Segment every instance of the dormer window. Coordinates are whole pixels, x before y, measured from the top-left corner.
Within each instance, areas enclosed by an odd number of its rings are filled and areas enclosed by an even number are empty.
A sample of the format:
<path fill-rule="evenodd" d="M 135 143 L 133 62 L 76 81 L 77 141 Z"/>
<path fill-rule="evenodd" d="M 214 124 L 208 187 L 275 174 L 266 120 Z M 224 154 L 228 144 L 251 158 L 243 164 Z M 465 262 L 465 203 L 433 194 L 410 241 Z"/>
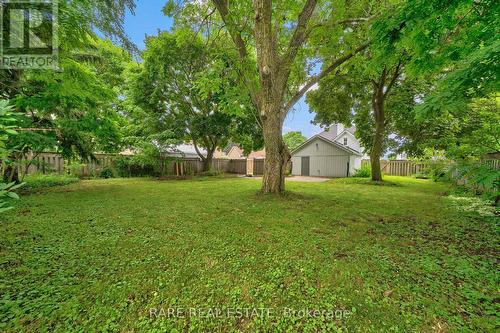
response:
<path fill-rule="evenodd" d="M 348 146 L 347 145 L 348 143 L 348 139 L 346 138 L 345 138 L 343 140 L 344 145 Z"/>

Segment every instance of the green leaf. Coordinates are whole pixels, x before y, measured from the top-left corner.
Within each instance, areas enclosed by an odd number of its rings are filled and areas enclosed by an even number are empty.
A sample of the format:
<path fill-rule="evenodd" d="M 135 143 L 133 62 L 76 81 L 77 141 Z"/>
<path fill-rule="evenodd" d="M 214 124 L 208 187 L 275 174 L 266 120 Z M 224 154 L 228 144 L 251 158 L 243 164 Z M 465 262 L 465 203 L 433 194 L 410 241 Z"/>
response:
<path fill-rule="evenodd" d="M 5 132 L 12 135 L 17 135 L 18 133 L 17 131 L 10 129 L 6 129 Z"/>
<path fill-rule="evenodd" d="M 0 208 L 0 213 L 2 213 L 10 210 L 14 208 L 15 207 L 6 207 L 4 208 Z"/>
<path fill-rule="evenodd" d="M 25 182 L 18 184 L 11 187 L 10 190 L 14 190 L 24 186 L 26 185 L 26 182 Z"/>
<path fill-rule="evenodd" d="M 19 198 L 20 198 L 18 194 L 14 192 L 9 192 L 8 191 L 7 196 L 14 199 L 19 200 Z"/>

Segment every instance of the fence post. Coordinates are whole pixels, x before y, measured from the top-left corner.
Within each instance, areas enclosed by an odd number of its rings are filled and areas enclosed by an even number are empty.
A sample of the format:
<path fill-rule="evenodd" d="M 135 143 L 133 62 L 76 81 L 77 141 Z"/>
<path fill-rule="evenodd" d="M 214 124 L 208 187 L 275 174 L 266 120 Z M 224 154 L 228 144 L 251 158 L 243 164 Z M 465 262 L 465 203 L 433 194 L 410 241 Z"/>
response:
<path fill-rule="evenodd" d="M 248 158 L 246 161 L 246 175 L 249 176 L 253 176 L 254 168 L 254 159 L 252 158 Z"/>

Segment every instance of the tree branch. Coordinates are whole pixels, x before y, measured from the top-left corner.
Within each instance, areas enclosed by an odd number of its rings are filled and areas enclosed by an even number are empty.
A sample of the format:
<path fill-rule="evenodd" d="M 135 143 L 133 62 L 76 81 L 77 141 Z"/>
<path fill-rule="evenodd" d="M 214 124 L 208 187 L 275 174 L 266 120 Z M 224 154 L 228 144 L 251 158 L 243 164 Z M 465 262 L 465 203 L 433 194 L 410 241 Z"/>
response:
<path fill-rule="evenodd" d="M 308 35 L 307 30 L 307 25 L 314 12 L 314 10 L 317 4 L 317 0 L 307 0 L 307 1 L 298 17 L 298 22 L 291 39 L 286 53 L 283 60 L 287 64 L 291 63 L 295 58 L 299 49 L 306 39 Z"/>
<path fill-rule="evenodd" d="M 248 55 L 246 45 L 242 37 L 240 32 L 235 29 L 236 25 L 234 21 L 229 17 L 229 13 L 227 0 L 212 0 L 220 15 L 224 23 L 227 27 L 227 29 L 236 46 L 239 56 L 245 62 Z"/>
<path fill-rule="evenodd" d="M 200 151 L 197 145 L 197 144 L 196 140 L 192 137 L 193 145 L 195 149 L 195 150 L 198 155 L 202 160 L 202 161 L 206 161 L 204 160 L 206 159 Z"/>
<path fill-rule="evenodd" d="M 397 64 L 390 82 L 384 94 L 384 97 L 387 96 L 391 89 L 395 83 L 400 74 L 402 66 L 402 62 L 401 59 L 400 59 Z"/>
<path fill-rule="evenodd" d="M 330 73 L 345 62 L 364 50 L 370 45 L 367 43 L 362 45 L 350 53 L 333 61 L 331 65 L 327 67 L 320 73 L 310 78 L 306 84 L 293 96 L 285 106 L 283 110 L 286 114 L 311 87 L 320 82 L 320 80 Z"/>
<path fill-rule="evenodd" d="M 250 62 L 247 49 L 246 44 L 241 35 L 241 32 L 236 29 L 236 23 L 229 17 L 228 0 L 212 0 L 220 15 L 224 24 L 232 39 L 236 47 L 243 67 L 246 67 Z M 255 107 L 258 107 L 259 100 L 252 83 L 252 79 L 245 74 L 245 69 L 243 68 L 243 72 L 242 75 L 244 84 L 246 85 L 249 91 L 250 97 Z"/>

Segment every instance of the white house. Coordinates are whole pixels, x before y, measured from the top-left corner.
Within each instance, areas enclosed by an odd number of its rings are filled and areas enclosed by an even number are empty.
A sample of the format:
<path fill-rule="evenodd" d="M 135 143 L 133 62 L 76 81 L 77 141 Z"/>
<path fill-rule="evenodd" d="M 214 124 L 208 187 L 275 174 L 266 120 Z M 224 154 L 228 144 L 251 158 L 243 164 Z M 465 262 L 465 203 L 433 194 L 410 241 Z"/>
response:
<path fill-rule="evenodd" d="M 345 128 L 340 124 L 335 124 L 328 128 L 323 132 L 312 137 L 294 150 L 291 154 L 292 170 L 292 175 L 328 177 L 348 177 L 353 175 L 356 169 L 360 168 L 364 150 L 360 143 L 354 135 L 354 128 Z"/>

